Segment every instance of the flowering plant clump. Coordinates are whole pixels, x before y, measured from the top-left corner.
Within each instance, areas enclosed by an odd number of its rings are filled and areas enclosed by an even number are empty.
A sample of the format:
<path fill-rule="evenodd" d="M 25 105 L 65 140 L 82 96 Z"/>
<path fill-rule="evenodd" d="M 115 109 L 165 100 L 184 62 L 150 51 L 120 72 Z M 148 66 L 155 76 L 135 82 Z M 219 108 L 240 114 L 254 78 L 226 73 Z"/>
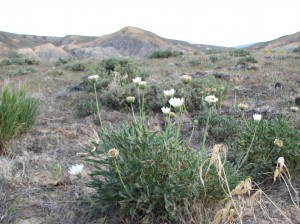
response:
<path fill-rule="evenodd" d="M 240 169 L 245 175 L 249 175 L 258 180 L 266 178 L 265 174 L 272 172 L 274 169 L 274 162 L 280 157 L 284 156 L 285 159 L 289 161 L 289 169 L 294 172 L 299 172 L 300 162 L 299 160 L 300 156 L 300 140 L 299 131 L 293 127 L 290 118 L 282 114 L 280 114 L 270 119 L 261 119 L 261 114 L 259 117 L 259 124 L 257 120 L 253 119 L 247 122 L 247 125 L 242 125 L 234 141 L 227 142 L 229 149 L 233 153 L 237 163 L 240 167 Z M 280 139 L 276 137 L 280 135 Z"/>
<path fill-rule="evenodd" d="M 169 114 L 171 111 L 171 109 L 166 107 L 162 107 L 161 109 L 164 115 L 165 114 Z"/>
<path fill-rule="evenodd" d="M 170 104 L 175 108 L 181 107 L 182 106 L 184 102 L 184 98 L 179 99 L 181 98 L 177 98 L 173 97 L 175 98 L 171 98 L 169 101 Z"/>
<path fill-rule="evenodd" d="M 205 101 L 209 103 L 209 104 L 214 103 L 216 103 L 218 101 L 218 97 L 217 99 L 214 95 L 209 95 L 211 96 L 206 96 L 205 99 Z"/>
<path fill-rule="evenodd" d="M 80 177 L 81 177 L 83 170 L 83 166 L 84 168 L 83 164 L 78 164 L 80 165 L 74 165 L 69 168 L 68 173 L 72 175 L 74 175 Z"/>
<path fill-rule="evenodd" d="M 165 90 L 163 91 L 165 96 L 168 97 L 173 97 L 174 93 L 175 95 L 175 90 L 173 89 L 169 89 L 171 90 Z"/>
<path fill-rule="evenodd" d="M 169 218 L 176 216 L 177 208 L 184 200 L 191 201 L 195 199 L 204 199 L 209 197 L 212 203 L 224 197 L 224 193 L 221 189 L 217 175 L 213 175 L 209 176 L 209 180 L 205 183 L 205 187 L 211 190 L 205 195 L 205 190 L 199 179 L 199 168 L 202 162 L 207 159 L 209 155 L 207 152 L 199 153 L 192 153 L 188 149 L 188 145 L 182 140 L 178 141 L 176 145 L 173 143 L 176 136 L 176 130 L 160 131 L 150 132 L 143 126 L 138 123 L 133 123 L 111 129 L 107 128 L 101 129 L 98 134 L 100 140 L 94 151 L 90 150 L 90 155 L 86 160 L 94 169 L 90 172 L 91 182 L 87 185 L 95 190 L 96 194 L 90 197 L 89 201 L 93 201 L 93 205 L 105 212 L 119 205 L 125 213 L 132 216 L 137 215 L 151 214 L 156 215 L 158 210 Z M 236 186 L 238 178 L 235 178 L 239 175 L 236 171 L 234 175 L 228 175 L 228 181 L 231 187 Z M 227 163 L 224 168 L 228 174 L 232 174 L 235 170 Z M 122 152 L 122 156 L 117 159 L 113 159 L 117 156 L 117 148 Z M 108 153 L 109 157 L 105 159 Z"/>
<path fill-rule="evenodd" d="M 261 121 L 262 117 L 262 115 L 260 114 L 254 114 L 253 117 L 254 121 L 259 122 Z"/>

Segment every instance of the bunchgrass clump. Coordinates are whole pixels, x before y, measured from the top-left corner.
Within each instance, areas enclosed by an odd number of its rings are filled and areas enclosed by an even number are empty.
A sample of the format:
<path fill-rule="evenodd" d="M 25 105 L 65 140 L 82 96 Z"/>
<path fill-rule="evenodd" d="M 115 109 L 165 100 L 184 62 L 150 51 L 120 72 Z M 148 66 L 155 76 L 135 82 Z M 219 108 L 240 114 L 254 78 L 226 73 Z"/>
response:
<path fill-rule="evenodd" d="M 27 132 L 29 131 L 34 124 L 36 120 L 38 111 L 38 101 L 31 97 L 27 95 L 26 90 L 23 86 L 19 90 L 15 90 L 7 86 L 5 86 L 2 90 L 0 98 L 0 152 L 4 150 L 5 144 L 11 140 L 12 138 Z"/>

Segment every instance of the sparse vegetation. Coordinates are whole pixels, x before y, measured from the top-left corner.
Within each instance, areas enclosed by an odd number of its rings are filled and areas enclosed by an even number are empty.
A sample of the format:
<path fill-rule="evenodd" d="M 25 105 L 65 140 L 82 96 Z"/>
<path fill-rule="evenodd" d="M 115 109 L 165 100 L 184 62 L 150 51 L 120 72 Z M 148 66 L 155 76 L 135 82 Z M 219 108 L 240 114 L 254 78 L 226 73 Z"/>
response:
<path fill-rule="evenodd" d="M 60 223 L 238 223 L 252 222 L 295 223 L 300 219 L 297 194 L 299 182 L 299 108 L 295 104 L 298 94 L 299 57 L 291 52 L 281 53 L 277 50 L 271 54 L 251 53 L 261 66 L 260 70 L 250 71 L 253 62 L 246 61 L 245 71 L 240 72 L 236 62 L 248 56 L 229 57 L 228 52 L 216 52 L 210 55 L 183 55 L 179 58 L 156 60 L 145 58 L 108 58 L 103 60 L 77 61 L 85 66 L 85 71 L 62 70 L 77 63 L 62 59 L 57 62 L 43 62 L 33 67 L 38 73 L 19 77 L 28 64 L 0 66 L 0 87 L 4 90 L 3 83 L 9 81 L 12 87 L 24 81 L 34 96 L 40 99 L 39 119 L 32 131 L 24 130 L 25 122 L 15 128 L 11 125 L 13 118 L 20 119 L 33 107 L 13 106 L 15 97 L 0 103 L 3 108 L 16 109 L 17 113 L 6 113 L 5 118 L 0 114 L 0 128 L 7 126 L 0 134 L 13 133 L 3 144 L 7 153 L 0 156 L 0 223 L 24 222 L 33 223 L 45 222 Z M 20 91 L 9 88 L 11 96 L 20 96 Z M 284 87 L 280 92 L 274 87 L 276 82 L 282 83 Z M 263 115 L 259 122 L 252 117 L 255 112 Z M 69 172 L 71 167 L 81 167 L 80 173 Z M 217 56 L 218 60 L 211 62 L 209 56 Z M 142 85 L 138 84 L 136 77 L 141 77 Z M 99 77 L 91 81 L 91 76 Z M 91 206 L 81 206 L 80 202 Z M 170 103 L 171 96 L 176 98 Z M 96 95 L 98 100 L 97 111 Z"/>
<path fill-rule="evenodd" d="M 1 61 L 0 62 L 0 66 L 19 65 L 38 65 L 39 63 L 39 61 L 34 59 L 24 57 L 23 55 L 18 55 L 18 56 L 11 59 L 5 59 Z"/>
<path fill-rule="evenodd" d="M 16 76 L 20 76 L 29 74 L 37 72 L 36 71 L 36 69 L 30 67 L 23 69 L 19 69 L 11 71 L 7 73 L 7 76 L 12 77 Z"/>

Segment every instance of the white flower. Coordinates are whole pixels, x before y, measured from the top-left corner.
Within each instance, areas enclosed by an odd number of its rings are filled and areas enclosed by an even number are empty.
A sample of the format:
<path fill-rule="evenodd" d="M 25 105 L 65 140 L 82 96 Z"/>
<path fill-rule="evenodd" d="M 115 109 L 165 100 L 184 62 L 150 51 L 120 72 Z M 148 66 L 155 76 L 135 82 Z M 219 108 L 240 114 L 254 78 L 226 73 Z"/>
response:
<path fill-rule="evenodd" d="M 169 89 L 171 90 L 165 90 L 163 91 L 165 96 L 170 97 L 171 97 L 175 94 L 175 90 L 173 89 Z"/>
<path fill-rule="evenodd" d="M 137 77 L 133 79 L 133 83 L 135 83 L 139 84 L 141 81 L 141 77 Z"/>
<path fill-rule="evenodd" d="M 218 101 L 218 97 L 217 99 L 214 95 L 209 95 L 211 96 L 206 96 L 205 99 L 205 101 L 209 103 L 209 104 L 212 103 L 216 103 Z"/>
<path fill-rule="evenodd" d="M 135 102 L 135 97 L 131 96 L 127 96 L 129 97 L 126 97 L 126 101 L 131 104 Z"/>
<path fill-rule="evenodd" d="M 279 164 L 280 170 L 282 170 L 282 169 L 285 165 L 285 161 L 284 157 L 279 157 L 277 161 L 277 167 Z"/>
<path fill-rule="evenodd" d="M 171 109 L 166 107 L 162 107 L 161 109 L 164 115 L 165 114 L 169 114 L 171 110 Z"/>
<path fill-rule="evenodd" d="M 296 112 L 299 111 L 299 108 L 294 106 L 290 108 L 292 112 Z"/>
<path fill-rule="evenodd" d="M 172 98 L 169 100 L 169 102 L 173 107 L 178 108 L 176 107 L 181 107 L 182 106 L 184 102 L 184 98 L 179 99 L 181 98 L 174 98 L 176 97 Z"/>
<path fill-rule="evenodd" d="M 83 171 L 83 165 L 81 164 L 79 165 L 74 165 L 69 168 L 68 173 L 72 175 L 81 176 L 81 175 Z"/>
<path fill-rule="evenodd" d="M 92 75 L 87 78 L 90 80 L 94 80 L 95 81 L 100 77 L 97 75 Z"/>
<path fill-rule="evenodd" d="M 262 115 L 260 114 L 254 114 L 253 117 L 254 121 L 257 121 L 258 122 L 262 119 Z"/>

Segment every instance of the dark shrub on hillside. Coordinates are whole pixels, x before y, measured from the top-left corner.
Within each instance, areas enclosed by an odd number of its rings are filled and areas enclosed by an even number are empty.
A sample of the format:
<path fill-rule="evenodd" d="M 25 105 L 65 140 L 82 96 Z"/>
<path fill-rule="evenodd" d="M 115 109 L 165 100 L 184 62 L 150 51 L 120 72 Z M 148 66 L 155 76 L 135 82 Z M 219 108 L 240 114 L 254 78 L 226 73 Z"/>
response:
<path fill-rule="evenodd" d="M 157 50 L 153 52 L 149 55 L 149 58 L 158 58 L 156 59 L 163 58 L 176 57 L 180 55 L 180 52 L 176 51 L 168 50 Z"/>
<path fill-rule="evenodd" d="M 249 57 L 247 57 L 239 59 L 237 63 L 239 65 L 247 65 L 251 63 L 258 63 L 258 60 L 255 58 L 251 56 Z"/>
<path fill-rule="evenodd" d="M 243 49 L 239 49 L 229 52 L 230 56 L 237 57 L 242 57 L 249 56 L 251 55 L 250 51 Z"/>

